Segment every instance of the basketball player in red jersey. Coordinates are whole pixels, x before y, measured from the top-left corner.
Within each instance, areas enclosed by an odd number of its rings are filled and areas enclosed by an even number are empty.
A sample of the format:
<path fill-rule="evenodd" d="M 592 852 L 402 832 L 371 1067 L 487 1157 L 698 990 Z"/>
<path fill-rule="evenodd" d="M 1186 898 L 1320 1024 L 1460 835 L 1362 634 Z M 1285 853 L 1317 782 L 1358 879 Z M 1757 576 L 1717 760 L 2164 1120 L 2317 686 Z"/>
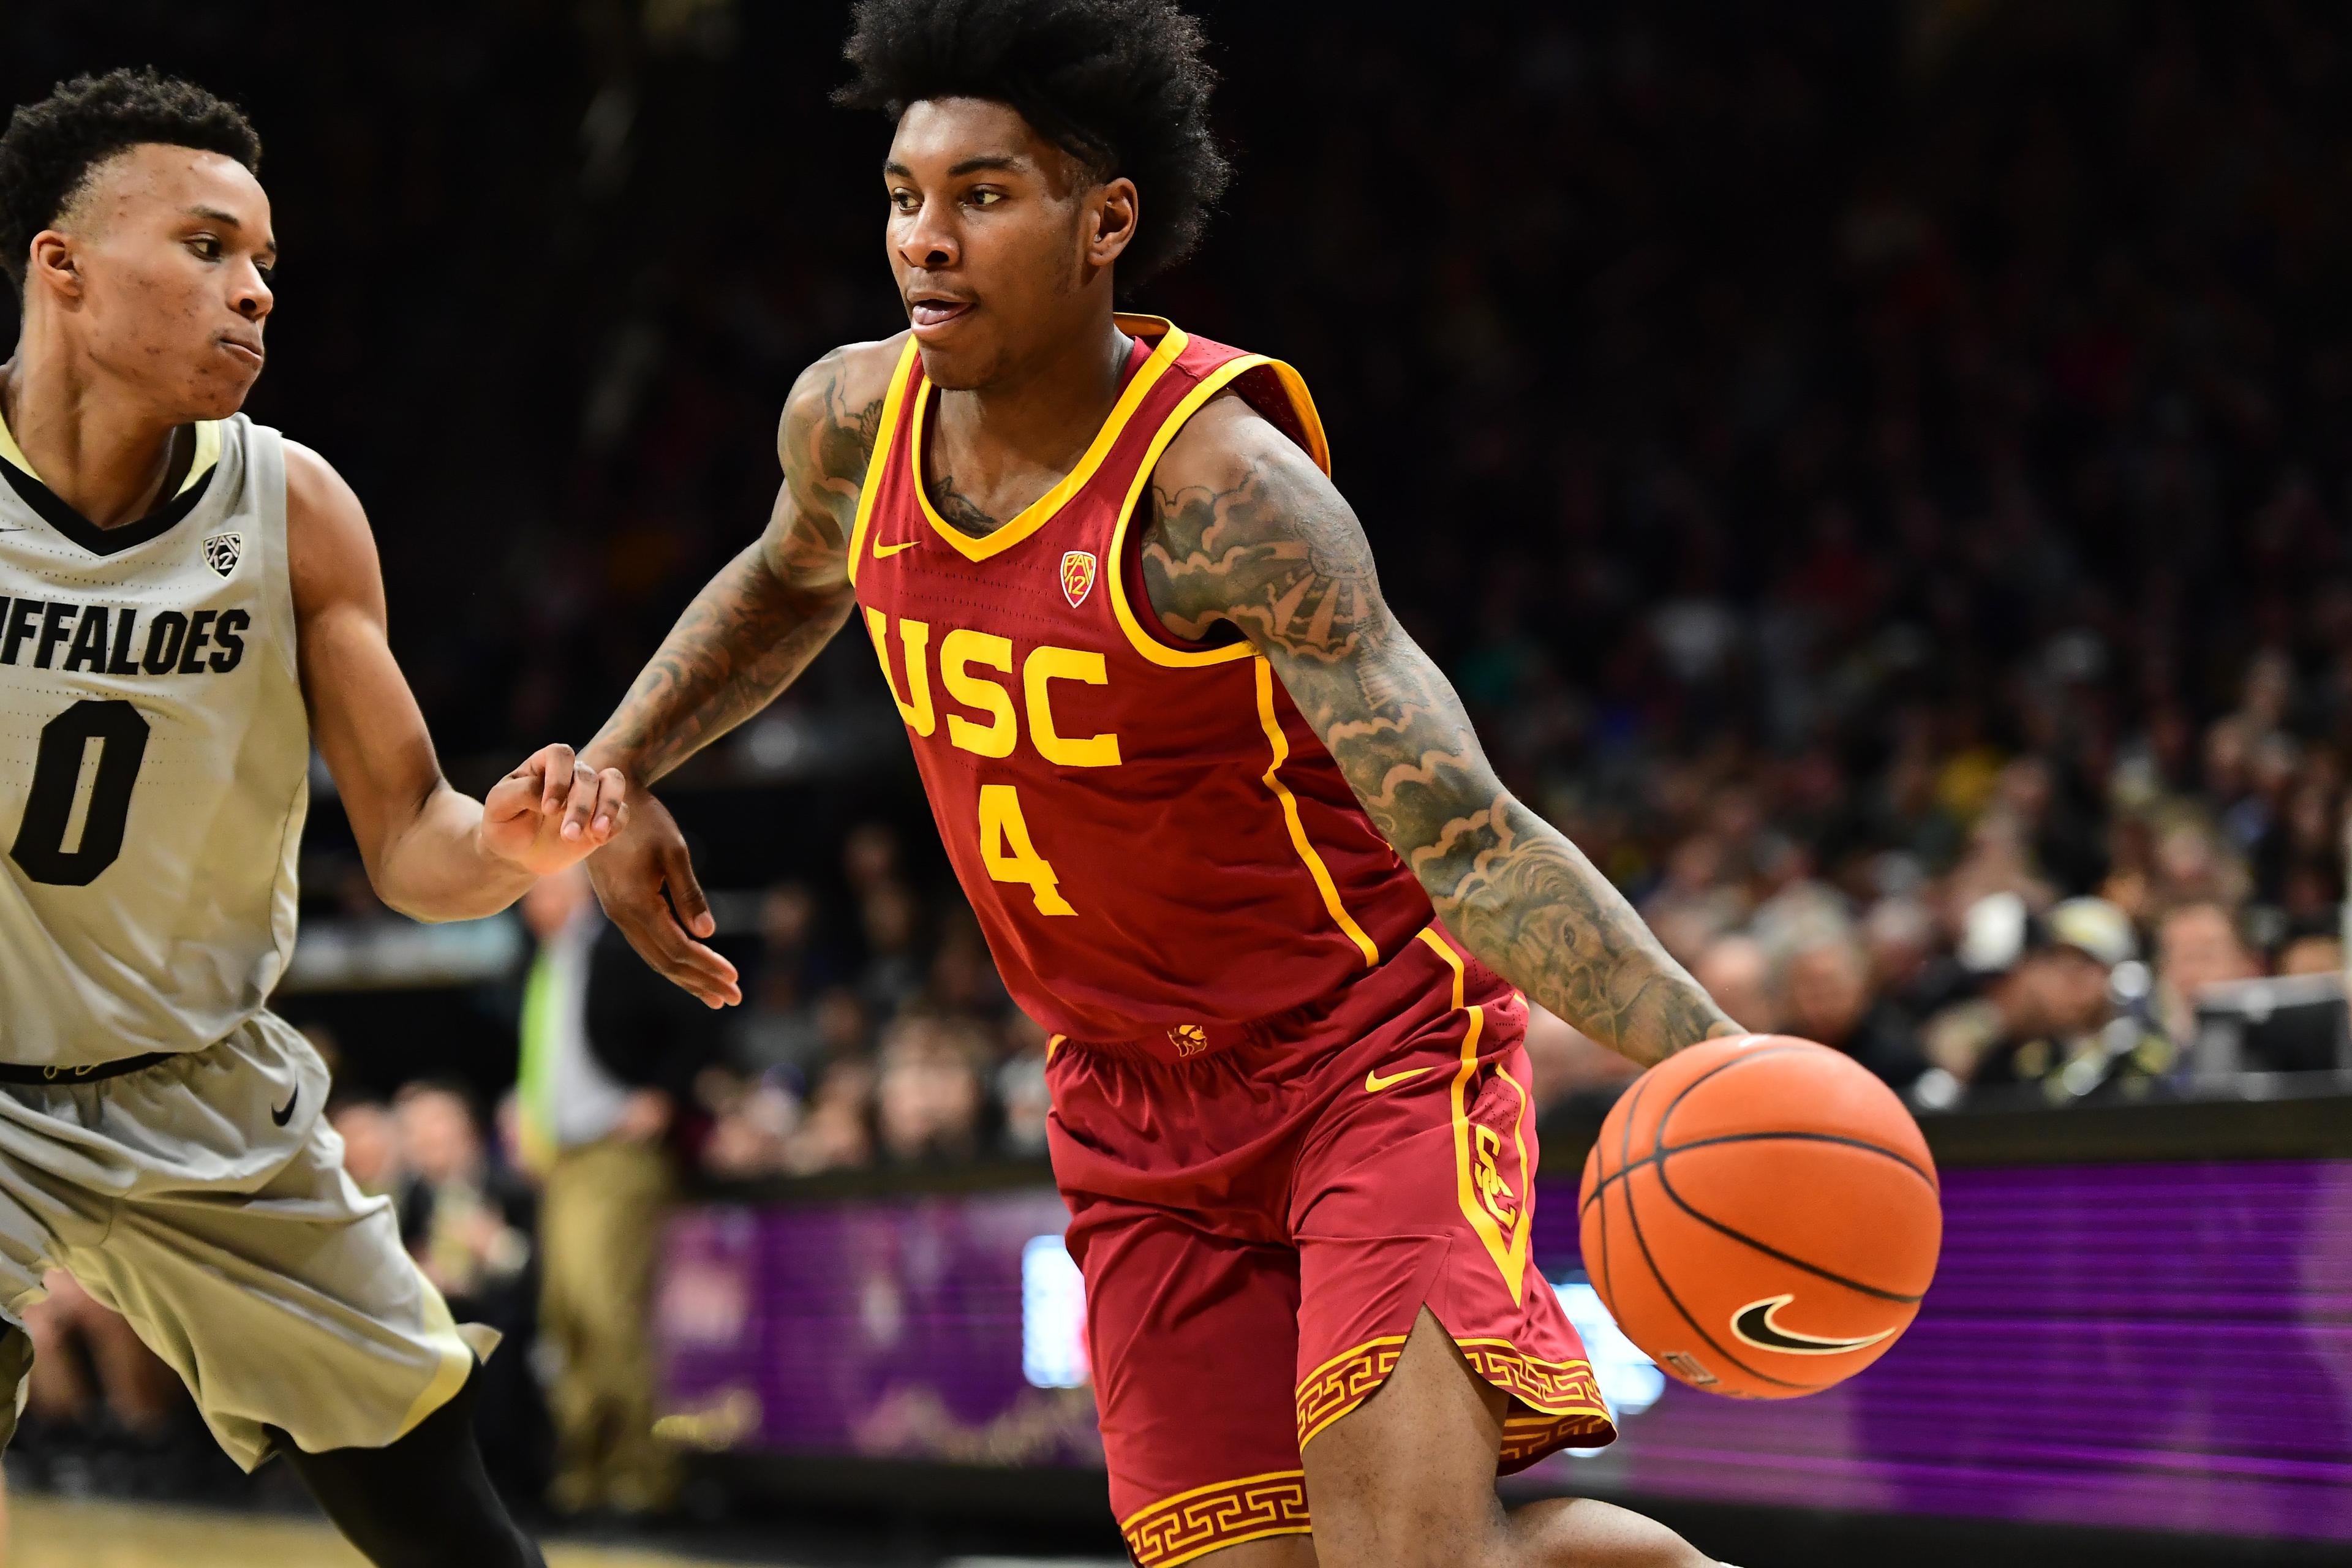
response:
<path fill-rule="evenodd" d="M 643 787 L 772 699 L 853 615 L 880 657 L 953 862 L 1015 999 L 1051 1033 L 1052 1154 L 1088 1294 L 1092 1355 L 1115 1512 L 1139 1564 L 1466 1564 L 1692 1568 L 1709 1560 L 1654 1522 L 1588 1500 L 1499 1508 L 1495 1475 L 1614 1434 L 1575 1334 L 1528 1255 L 1535 1163 L 1521 990 L 1643 1062 L 1734 1028 L 1580 852 L 1497 783 L 1449 685 L 1385 607 L 1360 525 L 1328 478 L 1324 437 L 1301 380 L 1286 365 L 1113 310 L 1113 292 L 1183 253 L 1225 175 L 1207 132 L 1200 30 L 1168 0 L 866 0 L 847 51 L 860 76 L 844 98 L 892 113 L 887 249 L 912 330 L 828 354 L 794 386 L 779 432 L 784 479 L 768 530 L 700 594 L 584 758 L 625 773 L 638 816 L 592 864 L 604 904 L 654 964 L 716 1005 L 738 998 L 675 826 Z"/>

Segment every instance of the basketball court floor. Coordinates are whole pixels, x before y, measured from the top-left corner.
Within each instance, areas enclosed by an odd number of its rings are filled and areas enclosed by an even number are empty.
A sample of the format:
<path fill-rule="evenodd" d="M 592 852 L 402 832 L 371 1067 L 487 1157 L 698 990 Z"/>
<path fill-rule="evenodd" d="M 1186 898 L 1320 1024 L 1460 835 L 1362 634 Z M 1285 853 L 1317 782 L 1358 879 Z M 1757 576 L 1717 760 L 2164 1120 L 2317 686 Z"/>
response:
<path fill-rule="evenodd" d="M 324 1524 L 300 1519 L 109 1500 L 67 1499 L 19 1490 L 10 1498 L 8 1539 L 0 1548 L 0 1568 L 367 1568 L 364 1561 Z M 815 1558 L 733 1553 L 719 1558 L 554 1540 L 544 1544 L 549 1568 L 851 1568 L 859 1563 L 908 1562 L 906 1555 L 881 1549 L 821 1553 Z M 964 1556 L 924 1559 L 941 1568 L 1122 1568 L 1120 1563 L 1093 1559 Z"/>
<path fill-rule="evenodd" d="M 309 1521 L 110 1500 L 67 1500 L 21 1494 L 12 1499 L 9 1549 L 0 1554 L 5 1568 L 367 1568 L 364 1560 L 325 1526 Z M 550 1568 L 710 1568 L 711 1560 L 558 1542 L 545 1548 Z"/>

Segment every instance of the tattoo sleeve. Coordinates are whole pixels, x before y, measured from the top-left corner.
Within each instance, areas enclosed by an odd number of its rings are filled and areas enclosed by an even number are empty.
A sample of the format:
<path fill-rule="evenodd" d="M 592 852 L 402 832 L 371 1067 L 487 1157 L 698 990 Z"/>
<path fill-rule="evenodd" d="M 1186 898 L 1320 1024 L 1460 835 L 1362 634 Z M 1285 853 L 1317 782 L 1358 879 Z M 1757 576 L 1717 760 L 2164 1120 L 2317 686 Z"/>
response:
<path fill-rule="evenodd" d="M 1646 1064 L 1735 1026 L 1663 948 L 1623 897 L 1566 837 L 1510 795 L 1496 776 L 1452 686 L 1387 610 L 1359 521 L 1319 469 L 1268 426 L 1228 417 L 1225 451 L 1160 469 L 1139 563 L 1153 606 L 1172 633 L 1196 639 L 1230 622 L 1263 654 L 1329 750 L 1376 826 L 1423 882 L 1448 929 L 1500 973 L 1593 1038 Z"/>
<path fill-rule="evenodd" d="M 853 407 L 845 392 L 846 351 L 836 351 L 805 371 L 787 400 L 778 437 L 785 477 L 765 531 L 717 574 L 693 600 L 584 754 L 594 766 L 617 766 L 638 785 L 649 784 L 766 706 L 802 671 L 843 625 L 854 603 L 847 574 L 847 542 L 881 408 L 879 396 Z"/>

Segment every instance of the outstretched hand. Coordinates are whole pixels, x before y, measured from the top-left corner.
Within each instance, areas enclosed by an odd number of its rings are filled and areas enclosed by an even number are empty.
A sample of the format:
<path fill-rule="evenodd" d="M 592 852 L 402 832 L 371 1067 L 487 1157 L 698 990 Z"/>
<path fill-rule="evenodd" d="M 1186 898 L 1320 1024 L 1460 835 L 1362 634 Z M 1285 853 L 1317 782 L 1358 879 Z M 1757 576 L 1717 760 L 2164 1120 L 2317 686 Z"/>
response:
<path fill-rule="evenodd" d="M 737 970 L 728 960 L 701 942 L 715 933 L 715 925 L 707 899 L 695 876 L 686 842 L 672 816 L 649 794 L 637 802 L 625 829 L 606 850 L 589 860 L 590 878 L 607 916 L 619 927 L 635 951 L 658 973 L 715 1009 L 741 1001 Z"/>
<path fill-rule="evenodd" d="M 629 810 L 624 776 L 617 769 L 596 770 L 577 759 L 572 747 L 558 742 L 541 749 L 495 785 L 485 799 L 479 833 L 484 849 L 542 877 L 573 865 L 614 838 L 628 823 Z"/>

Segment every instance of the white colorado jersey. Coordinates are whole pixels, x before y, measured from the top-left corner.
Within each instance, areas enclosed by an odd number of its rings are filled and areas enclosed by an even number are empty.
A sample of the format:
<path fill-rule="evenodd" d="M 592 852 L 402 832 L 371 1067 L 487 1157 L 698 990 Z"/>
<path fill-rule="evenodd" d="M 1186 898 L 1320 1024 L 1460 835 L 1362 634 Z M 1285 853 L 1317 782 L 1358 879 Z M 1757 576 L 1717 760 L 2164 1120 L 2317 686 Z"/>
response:
<path fill-rule="evenodd" d="M 239 416 L 199 426 L 187 483 L 153 516 L 113 530 L 97 530 L 42 485 L 5 426 L 0 426 L 0 1062 L 71 1070 L 146 1052 L 201 1050 L 258 1013 L 284 969 L 296 936 L 298 849 L 308 803 L 309 726 L 299 679 L 288 563 L 283 448 L 278 434 Z"/>

